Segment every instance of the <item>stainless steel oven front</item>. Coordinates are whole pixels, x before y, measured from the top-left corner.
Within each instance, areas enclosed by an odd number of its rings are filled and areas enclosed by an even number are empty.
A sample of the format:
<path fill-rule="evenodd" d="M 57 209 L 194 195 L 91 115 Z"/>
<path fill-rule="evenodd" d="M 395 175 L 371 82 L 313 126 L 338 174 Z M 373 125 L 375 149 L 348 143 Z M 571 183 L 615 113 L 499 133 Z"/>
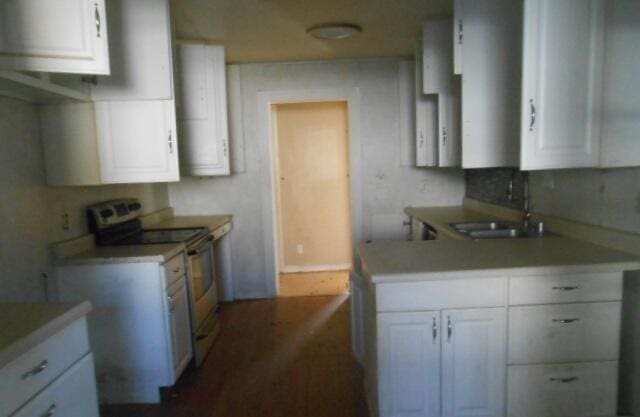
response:
<path fill-rule="evenodd" d="M 189 261 L 189 292 L 191 308 L 191 317 L 196 364 L 198 366 L 202 363 L 215 338 L 215 327 L 217 323 L 216 313 L 218 302 L 215 271 L 213 243 L 213 236 L 209 235 L 188 246 L 187 250 Z"/>

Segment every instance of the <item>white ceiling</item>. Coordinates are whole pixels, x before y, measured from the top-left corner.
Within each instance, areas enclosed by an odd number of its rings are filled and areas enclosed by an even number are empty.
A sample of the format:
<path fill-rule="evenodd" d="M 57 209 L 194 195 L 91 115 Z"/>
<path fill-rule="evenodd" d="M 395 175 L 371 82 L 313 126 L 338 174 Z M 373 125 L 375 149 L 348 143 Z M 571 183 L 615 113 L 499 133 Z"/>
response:
<path fill-rule="evenodd" d="M 428 17 L 452 15 L 452 0 L 227 0 L 172 0 L 177 38 L 181 41 L 193 41 L 225 45 L 227 62 L 234 63 L 352 58 L 412 55 L 421 31 L 421 21 Z M 349 39 L 336 41 L 318 40 L 305 33 L 310 26 L 329 22 L 353 23 L 362 26 L 363 32 Z"/>

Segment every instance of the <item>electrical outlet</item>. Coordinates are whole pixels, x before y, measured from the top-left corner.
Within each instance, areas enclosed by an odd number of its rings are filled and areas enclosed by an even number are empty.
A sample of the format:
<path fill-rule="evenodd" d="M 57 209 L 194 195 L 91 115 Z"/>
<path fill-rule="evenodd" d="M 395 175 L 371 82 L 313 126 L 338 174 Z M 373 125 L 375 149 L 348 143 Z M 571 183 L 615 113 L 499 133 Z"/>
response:
<path fill-rule="evenodd" d="M 66 212 L 64 212 L 61 217 L 61 220 L 62 230 L 67 231 L 70 229 L 69 216 L 70 215 Z"/>
<path fill-rule="evenodd" d="M 302 254 L 304 253 L 304 249 L 302 244 L 297 244 L 297 245 L 296 249 L 298 254 Z"/>

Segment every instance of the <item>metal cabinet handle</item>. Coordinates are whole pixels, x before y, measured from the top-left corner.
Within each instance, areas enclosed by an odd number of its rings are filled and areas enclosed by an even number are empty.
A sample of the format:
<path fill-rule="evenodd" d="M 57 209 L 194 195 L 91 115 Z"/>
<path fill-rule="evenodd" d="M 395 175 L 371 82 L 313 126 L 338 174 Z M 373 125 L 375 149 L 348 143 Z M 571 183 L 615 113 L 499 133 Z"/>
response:
<path fill-rule="evenodd" d="M 56 404 L 51 404 L 45 413 L 43 413 L 41 417 L 52 417 L 56 412 Z"/>
<path fill-rule="evenodd" d="M 536 107 L 535 107 L 533 99 L 531 99 L 529 100 L 530 106 L 530 122 L 529 131 L 533 131 L 534 126 L 536 121 Z"/>
<path fill-rule="evenodd" d="M 553 382 L 568 383 L 578 380 L 578 377 L 573 376 L 571 377 L 553 377 L 549 378 L 549 381 Z"/>
<path fill-rule="evenodd" d="M 442 139 L 443 145 L 446 145 L 447 138 L 447 134 L 446 127 L 442 127 Z"/>
<path fill-rule="evenodd" d="M 437 324 L 436 319 L 437 318 L 433 317 L 432 328 L 432 339 L 434 344 L 437 338 Z"/>
<path fill-rule="evenodd" d="M 100 38 L 101 36 L 101 17 L 98 3 L 94 3 L 94 12 L 95 24 L 97 33 L 97 37 Z"/>
<path fill-rule="evenodd" d="M 569 291 L 575 290 L 581 288 L 578 286 L 554 286 L 553 285 L 552 290 Z"/>
<path fill-rule="evenodd" d="M 448 316 L 447 333 L 448 337 L 448 341 L 450 341 L 452 336 L 453 326 L 450 316 Z"/>
<path fill-rule="evenodd" d="M 228 147 L 226 139 L 224 142 L 223 140 L 223 153 L 226 158 L 228 151 Z"/>
<path fill-rule="evenodd" d="M 168 141 L 170 153 L 173 154 L 173 147 L 172 132 L 173 131 L 169 130 L 168 137 Z"/>
<path fill-rule="evenodd" d="M 463 40 L 463 21 L 460 19 L 458 22 L 458 44 L 462 44 Z"/>
<path fill-rule="evenodd" d="M 424 134 L 421 130 L 419 133 L 419 136 L 418 147 L 422 148 L 424 144 Z"/>
<path fill-rule="evenodd" d="M 41 361 L 39 364 L 29 371 L 25 373 L 22 375 L 22 379 L 26 379 L 36 375 L 44 371 L 48 366 L 48 361 L 46 360 Z"/>
<path fill-rule="evenodd" d="M 579 318 L 561 318 L 563 319 L 557 318 L 559 319 L 552 319 L 552 322 L 556 323 L 560 323 L 564 324 L 576 322 L 580 320 Z"/>

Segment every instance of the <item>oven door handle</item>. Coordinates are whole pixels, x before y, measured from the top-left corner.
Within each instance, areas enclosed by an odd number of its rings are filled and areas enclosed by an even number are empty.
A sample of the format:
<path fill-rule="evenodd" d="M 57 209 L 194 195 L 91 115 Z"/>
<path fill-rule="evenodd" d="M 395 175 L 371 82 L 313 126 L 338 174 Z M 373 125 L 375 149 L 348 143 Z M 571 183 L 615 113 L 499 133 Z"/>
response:
<path fill-rule="evenodd" d="M 187 255 L 190 256 L 195 256 L 200 254 L 213 240 L 214 239 L 212 235 L 210 235 L 205 238 L 199 242 L 196 249 L 191 249 L 187 251 Z"/>

